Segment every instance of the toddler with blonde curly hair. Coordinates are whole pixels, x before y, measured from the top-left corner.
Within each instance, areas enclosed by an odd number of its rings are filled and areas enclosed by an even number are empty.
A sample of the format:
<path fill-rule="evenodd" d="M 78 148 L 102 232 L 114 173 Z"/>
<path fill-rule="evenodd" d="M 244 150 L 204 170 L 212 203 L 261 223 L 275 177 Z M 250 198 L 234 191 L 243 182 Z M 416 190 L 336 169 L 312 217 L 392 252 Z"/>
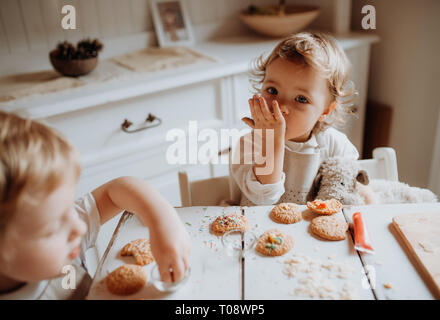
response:
<path fill-rule="evenodd" d="M 241 119 L 253 129 L 251 133 L 241 137 L 239 144 L 233 149 L 232 175 L 242 192 L 241 205 L 269 205 L 284 202 L 293 202 L 305 205 L 306 198 L 321 162 L 329 157 L 339 156 L 358 159 L 359 155 L 355 147 L 343 133 L 334 128 L 343 124 L 347 115 L 353 113 L 353 101 L 356 93 L 353 85 L 349 78 L 350 64 L 343 50 L 332 36 L 318 32 L 304 32 L 293 34 L 280 42 L 267 57 L 260 56 L 253 71 L 253 82 L 257 93 L 248 101 L 252 118 L 248 117 Z M 369 194 L 368 187 L 360 186 L 362 194 Z"/>

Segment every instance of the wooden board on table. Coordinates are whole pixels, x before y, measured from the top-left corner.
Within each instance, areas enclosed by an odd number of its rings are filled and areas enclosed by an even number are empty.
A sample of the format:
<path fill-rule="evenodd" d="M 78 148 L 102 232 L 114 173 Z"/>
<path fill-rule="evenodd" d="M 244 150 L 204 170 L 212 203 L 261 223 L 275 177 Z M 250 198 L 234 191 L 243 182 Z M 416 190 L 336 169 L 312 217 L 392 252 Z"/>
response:
<path fill-rule="evenodd" d="M 251 223 L 251 230 L 259 236 L 268 229 L 276 228 L 292 236 L 295 242 L 292 250 L 281 257 L 265 257 L 254 251 L 246 256 L 244 272 L 245 280 L 245 289 L 244 293 L 245 299 L 344 299 L 348 298 L 359 299 L 374 299 L 372 290 L 364 284 L 366 280 L 363 267 L 358 255 L 354 249 L 352 240 L 348 232 L 346 240 L 339 241 L 328 241 L 312 234 L 309 227 L 312 219 L 318 215 L 308 210 L 306 206 L 300 206 L 303 216 L 303 220 L 294 224 L 284 224 L 276 223 L 269 217 L 269 213 L 273 206 L 263 207 L 245 207 L 245 216 Z M 288 266 L 285 262 L 294 256 L 301 256 L 311 262 L 302 265 L 301 272 L 297 272 L 295 277 L 289 277 L 283 272 Z M 333 265 L 330 270 L 323 267 Z M 343 217 L 342 212 L 336 214 Z M 342 271 L 338 272 L 339 265 Z M 309 272 L 315 268 L 315 272 Z"/>
<path fill-rule="evenodd" d="M 191 256 L 190 261 L 191 275 L 184 287 L 173 293 L 164 293 L 159 291 L 149 282 L 137 293 L 127 296 L 114 295 L 107 290 L 105 279 L 109 273 L 125 263 L 134 263 L 133 257 L 120 257 L 120 251 L 124 245 L 133 240 L 140 238 L 149 238 L 148 228 L 143 225 L 135 215 L 124 213 L 119 224 L 99 265 L 88 295 L 87 299 L 188 299 L 192 300 L 205 299 L 241 299 L 241 263 L 226 255 L 222 247 L 220 238 L 209 232 L 209 225 L 217 216 L 223 213 L 236 213 L 241 214 L 241 209 L 237 207 L 222 208 L 218 207 L 189 207 L 187 208 L 177 208 L 178 213 L 189 233 L 191 238 Z M 149 277 L 155 262 L 144 267 Z"/>
<path fill-rule="evenodd" d="M 437 299 L 440 299 L 440 211 L 433 213 L 424 213 L 406 214 L 393 217 L 392 221 L 399 235 L 405 244 L 410 254 L 414 259 L 416 266 L 419 270 L 433 292 Z"/>
<path fill-rule="evenodd" d="M 399 204 L 356 206 L 344 210 L 347 221 L 352 222 L 352 215 L 357 211 L 361 212 L 365 220 L 375 253 L 371 254 L 359 253 L 363 263 L 369 270 L 373 282 L 374 292 L 378 299 L 391 299 L 402 300 L 425 299 L 433 299 L 434 297 L 414 265 L 411 261 L 411 256 L 406 253 L 405 246 L 392 223 L 392 218 L 397 215 L 406 214 L 411 214 L 419 212 L 432 213 L 440 213 L 440 203 L 433 204 Z"/>

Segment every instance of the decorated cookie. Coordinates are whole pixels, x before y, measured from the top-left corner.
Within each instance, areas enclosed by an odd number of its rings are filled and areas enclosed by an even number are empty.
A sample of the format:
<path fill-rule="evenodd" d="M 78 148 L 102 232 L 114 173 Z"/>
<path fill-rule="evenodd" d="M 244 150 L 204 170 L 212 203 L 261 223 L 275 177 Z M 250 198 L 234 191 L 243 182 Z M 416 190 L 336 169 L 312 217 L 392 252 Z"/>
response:
<path fill-rule="evenodd" d="M 317 199 L 311 202 L 307 202 L 307 207 L 314 212 L 325 215 L 330 215 L 334 214 L 338 212 L 342 209 L 342 205 L 339 201 L 335 199 L 325 200 L 325 201 Z"/>
<path fill-rule="evenodd" d="M 302 215 L 301 212 L 296 204 L 292 203 L 281 203 L 279 204 L 274 206 L 270 213 L 270 217 L 276 222 L 287 224 L 292 224 L 298 222 L 302 219 Z"/>
<path fill-rule="evenodd" d="M 234 230 L 239 229 L 237 230 L 245 231 L 249 228 L 249 224 L 248 220 L 244 216 L 236 214 L 226 214 L 217 217 L 211 225 L 212 231 L 215 233 L 222 234 L 230 230 Z"/>
<path fill-rule="evenodd" d="M 121 256 L 135 256 L 136 264 L 141 266 L 146 265 L 154 261 L 154 257 L 153 257 L 150 245 L 149 239 L 142 238 L 132 241 L 124 246 L 121 251 Z"/>
<path fill-rule="evenodd" d="M 269 256 L 279 256 L 284 254 L 288 252 L 293 246 L 294 242 L 293 238 L 289 235 L 283 233 L 277 229 L 266 230 L 259 238 L 256 247 L 256 251 L 264 255 Z"/>
<path fill-rule="evenodd" d="M 125 264 L 112 272 L 107 276 L 106 280 L 106 284 L 109 291 L 114 294 L 121 295 L 128 295 L 133 294 L 137 292 L 144 286 L 147 281 L 147 275 L 143 267 L 137 265 L 129 264 Z"/>
<path fill-rule="evenodd" d="M 321 216 L 313 219 L 311 223 L 311 231 L 315 234 L 325 239 L 330 240 L 344 240 L 346 237 L 346 233 L 348 229 L 348 225 L 344 218 L 337 216 Z"/>

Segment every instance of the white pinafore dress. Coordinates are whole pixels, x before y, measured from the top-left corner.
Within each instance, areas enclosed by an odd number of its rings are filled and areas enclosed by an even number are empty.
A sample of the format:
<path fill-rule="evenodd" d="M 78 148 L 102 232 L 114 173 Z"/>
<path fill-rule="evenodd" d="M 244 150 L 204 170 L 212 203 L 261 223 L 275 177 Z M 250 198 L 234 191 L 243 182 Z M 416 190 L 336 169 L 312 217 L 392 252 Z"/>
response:
<path fill-rule="evenodd" d="M 318 144 L 315 135 L 313 135 L 308 141 L 303 143 L 287 141 L 285 145 L 285 150 L 283 170 L 285 174 L 285 181 L 284 185 L 285 191 L 277 203 L 290 202 L 298 204 L 306 204 L 306 199 L 318 170 L 322 160 L 323 149 Z M 255 206 L 243 193 L 240 205 L 245 206 Z"/>

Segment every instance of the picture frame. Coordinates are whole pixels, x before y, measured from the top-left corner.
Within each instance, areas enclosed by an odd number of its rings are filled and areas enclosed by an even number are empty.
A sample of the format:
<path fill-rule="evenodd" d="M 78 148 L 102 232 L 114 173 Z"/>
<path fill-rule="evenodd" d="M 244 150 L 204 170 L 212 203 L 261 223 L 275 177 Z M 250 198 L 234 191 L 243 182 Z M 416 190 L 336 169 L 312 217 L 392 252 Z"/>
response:
<path fill-rule="evenodd" d="M 194 36 L 187 9 L 183 0 L 150 0 L 150 5 L 152 13 L 155 30 L 158 42 L 160 47 L 183 46 L 187 46 L 194 43 Z"/>

